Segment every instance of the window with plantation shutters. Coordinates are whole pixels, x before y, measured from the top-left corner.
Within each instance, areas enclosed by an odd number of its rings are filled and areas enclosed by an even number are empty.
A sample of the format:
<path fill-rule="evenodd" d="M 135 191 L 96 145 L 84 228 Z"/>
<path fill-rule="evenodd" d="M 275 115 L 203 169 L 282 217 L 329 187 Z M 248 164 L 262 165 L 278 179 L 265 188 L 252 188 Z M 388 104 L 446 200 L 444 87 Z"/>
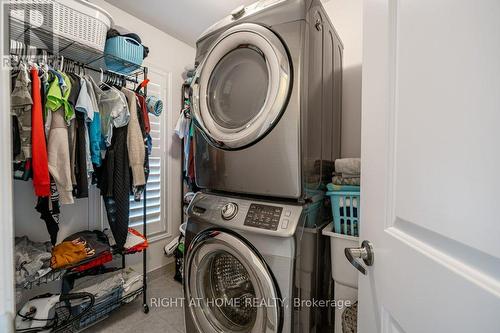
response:
<path fill-rule="evenodd" d="M 153 149 L 149 158 L 150 172 L 146 188 L 146 206 L 148 230 L 148 235 L 153 235 L 167 232 L 167 227 L 166 218 L 167 214 L 166 210 L 167 204 L 166 188 L 167 180 L 167 163 L 165 149 L 167 135 L 166 130 L 166 110 L 167 74 L 163 74 L 152 71 L 150 67 L 150 72 L 148 77 L 151 81 L 148 85 L 148 96 L 154 95 L 162 99 L 164 103 L 164 109 L 161 115 L 158 117 L 150 113 L 149 116 L 151 128 L 150 134 L 152 138 Z M 134 227 L 142 232 L 143 214 L 143 200 L 136 202 L 132 195 L 130 198 L 130 217 L 129 226 Z"/>
<path fill-rule="evenodd" d="M 152 138 L 153 148 L 151 155 L 149 157 L 150 172 L 146 187 L 147 207 L 147 222 L 150 223 L 159 222 L 161 218 L 162 198 L 161 190 L 162 174 L 162 158 L 160 153 L 161 149 L 161 117 L 150 115 L 151 130 L 150 134 Z M 143 219 L 143 201 L 135 202 L 132 195 L 130 198 L 130 225 L 135 226 L 142 223 Z"/>

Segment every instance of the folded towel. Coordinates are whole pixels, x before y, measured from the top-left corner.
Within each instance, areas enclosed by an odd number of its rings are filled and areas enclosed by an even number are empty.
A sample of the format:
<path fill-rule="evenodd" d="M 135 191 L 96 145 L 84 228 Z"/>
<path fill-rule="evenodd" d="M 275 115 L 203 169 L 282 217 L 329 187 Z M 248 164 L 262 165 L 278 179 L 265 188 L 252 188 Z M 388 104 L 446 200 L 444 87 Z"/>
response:
<path fill-rule="evenodd" d="M 361 162 L 360 158 L 342 158 L 344 159 L 339 159 L 335 160 L 335 171 L 338 175 L 339 173 L 343 175 L 345 174 L 351 176 L 360 175 L 361 167 Z"/>
<path fill-rule="evenodd" d="M 355 178 L 344 178 L 340 176 L 334 176 L 332 179 L 332 183 L 336 185 L 354 185 L 359 186 L 360 184 L 360 179 L 359 177 Z"/>

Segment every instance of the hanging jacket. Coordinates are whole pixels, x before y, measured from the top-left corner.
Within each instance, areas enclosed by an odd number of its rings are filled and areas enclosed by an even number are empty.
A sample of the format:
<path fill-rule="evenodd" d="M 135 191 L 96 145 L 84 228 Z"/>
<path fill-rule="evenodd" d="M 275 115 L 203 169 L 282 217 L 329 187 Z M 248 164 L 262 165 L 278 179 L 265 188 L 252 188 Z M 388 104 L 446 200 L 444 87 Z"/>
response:
<path fill-rule="evenodd" d="M 32 97 L 33 101 L 32 112 L 32 131 L 31 135 L 32 139 L 32 155 L 33 177 L 33 184 L 35 191 L 35 195 L 43 197 L 50 196 L 50 180 L 48 166 L 48 160 L 43 119 L 41 93 L 40 80 L 38 76 L 38 71 L 35 67 L 31 69 L 32 89 Z"/>
<path fill-rule="evenodd" d="M 133 184 L 135 187 L 145 185 L 145 175 L 144 168 L 145 154 L 144 143 L 138 117 L 136 97 L 134 92 L 125 88 L 121 88 L 127 98 L 130 112 L 130 117 L 127 136 L 127 144 L 130 166 L 132 170 Z"/>
<path fill-rule="evenodd" d="M 129 199 L 130 195 L 130 174 L 127 144 L 127 138 L 128 126 L 115 128 L 112 139 L 112 143 L 107 152 L 102 166 L 97 170 L 98 180 L 98 186 L 101 191 L 105 205 L 109 224 L 118 248 L 122 248 L 126 242 L 128 230 L 130 202 Z"/>
<path fill-rule="evenodd" d="M 66 124 L 64 113 L 64 108 L 60 107 L 57 111 L 53 112 L 52 117 L 52 125 L 49 133 L 48 148 L 48 162 L 49 170 L 56 184 L 60 197 L 60 204 L 74 204 L 73 194 L 72 196 L 73 186 L 71 172 L 71 168 L 70 153 L 68 135 L 68 128 Z"/>
<path fill-rule="evenodd" d="M 73 195 L 79 198 L 88 197 L 88 185 L 85 162 L 85 145 L 84 118 L 81 112 L 75 112 L 75 119 L 72 120 L 69 129 L 70 150 L 71 154 L 70 158 L 71 162 L 71 171 L 73 187 Z M 75 73 L 67 73 L 71 83 L 71 88 L 68 101 L 73 109 L 76 109 L 77 100 L 81 90 L 80 78 Z M 83 161 L 81 161 L 81 156 L 83 156 Z M 80 177 L 83 173 L 84 177 Z"/>
<path fill-rule="evenodd" d="M 144 121 L 144 128 L 147 134 L 149 134 L 151 130 L 151 127 L 149 117 L 148 108 L 147 106 L 145 97 L 142 95 L 137 93 L 136 95 L 138 99 L 139 107 L 143 121 Z"/>

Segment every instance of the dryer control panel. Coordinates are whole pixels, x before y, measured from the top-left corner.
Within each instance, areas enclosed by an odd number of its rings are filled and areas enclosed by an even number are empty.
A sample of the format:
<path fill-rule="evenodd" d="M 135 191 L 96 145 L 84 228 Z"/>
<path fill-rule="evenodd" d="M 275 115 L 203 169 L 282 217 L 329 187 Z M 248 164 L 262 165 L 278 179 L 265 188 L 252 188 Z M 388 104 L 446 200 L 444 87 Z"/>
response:
<path fill-rule="evenodd" d="M 296 204 L 292 204 L 275 201 L 266 201 L 236 197 L 232 197 L 222 196 L 208 193 L 198 192 L 192 201 L 188 209 L 188 217 L 207 222 L 217 226 L 225 227 L 234 230 L 244 230 L 277 236 L 288 237 L 293 235 L 302 218 L 303 206 Z"/>

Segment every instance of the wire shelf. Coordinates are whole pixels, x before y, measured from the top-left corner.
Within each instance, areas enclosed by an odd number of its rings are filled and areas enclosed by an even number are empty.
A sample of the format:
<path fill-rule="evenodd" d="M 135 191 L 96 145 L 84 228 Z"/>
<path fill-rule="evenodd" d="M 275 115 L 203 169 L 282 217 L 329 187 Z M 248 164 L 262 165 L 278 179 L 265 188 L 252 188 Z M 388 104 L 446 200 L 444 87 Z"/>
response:
<path fill-rule="evenodd" d="M 27 290 L 35 288 L 35 287 L 50 283 L 56 281 L 60 280 L 66 273 L 66 269 L 63 269 L 59 270 L 53 270 L 46 274 L 34 280 L 25 282 L 21 287 Z"/>
<path fill-rule="evenodd" d="M 144 292 L 144 287 L 142 287 L 137 290 L 127 295 L 122 295 L 122 293 L 117 290 L 111 292 L 101 300 L 96 300 L 96 302 L 90 309 L 86 308 L 86 303 L 76 307 L 70 307 L 67 302 L 60 302 L 56 308 L 58 323 L 52 328 L 52 332 L 65 333 L 77 333 L 87 329 L 105 319 L 114 311 L 120 308 L 120 307 L 133 301 Z M 82 313 L 80 309 L 82 309 L 85 308 L 85 315 L 75 318 Z"/>
<path fill-rule="evenodd" d="M 93 257 L 83 260 L 77 264 L 60 269 L 55 269 L 44 275 L 34 280 L 24 283 L 20 288 L 27 290 L 46 284 L 58 281 L 73 274 L 77 275 L 84 276 L 87 271 L 92 271 L 93 267 L 82 271 L 74 270 L 97 259 L 96 257 Z M 113 260 L 117 259 L 116 256 L 123 256 L 130 255 L 142 252 L 142 251 L 127 252 L 127 251 L 116 249 L 114 249 L 110 252 L 113 256 Z"/>
<path fill-rule="evenodd" d="M 120 75 L 129 77 L 138 76 L 144 73 L 144 67 L 127 61 L 121 58 L 108 54 L 106 54 L 98 50 L 61 36 L 56 35 L 50 30 L 43 26 L 37 27 L 12 17 L 9 17 L 10 39 L 17 42 L 34 47 L 39 50 L 44 50 L 49 53 L 56 56 L 62 56 L 93 70 L 98 71 L 102 70 Z M 107 68 L 109 63 L 119 63 L 123 73 L 115 72 Z"/>

